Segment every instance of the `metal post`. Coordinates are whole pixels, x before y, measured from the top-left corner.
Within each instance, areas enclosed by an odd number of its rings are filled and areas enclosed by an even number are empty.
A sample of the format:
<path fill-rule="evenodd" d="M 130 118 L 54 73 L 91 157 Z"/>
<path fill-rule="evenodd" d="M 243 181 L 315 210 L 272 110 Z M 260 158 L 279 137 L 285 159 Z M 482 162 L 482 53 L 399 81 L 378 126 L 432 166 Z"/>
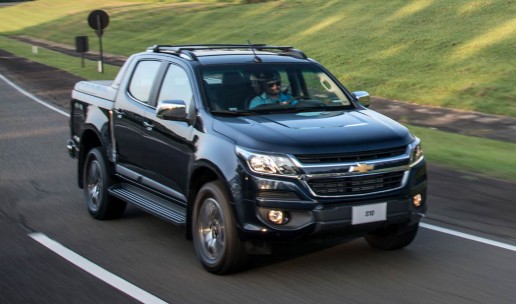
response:
<path fill-rule="evenodd" d="M 98 35 L 99 39 L 100 55 L 99 72 L 104 73 L 103 60 L 103 53 L 102 36 L 102 32 L 103 30 L 101 26 L 101 19 L 100 15 L 97 15 Z"/>

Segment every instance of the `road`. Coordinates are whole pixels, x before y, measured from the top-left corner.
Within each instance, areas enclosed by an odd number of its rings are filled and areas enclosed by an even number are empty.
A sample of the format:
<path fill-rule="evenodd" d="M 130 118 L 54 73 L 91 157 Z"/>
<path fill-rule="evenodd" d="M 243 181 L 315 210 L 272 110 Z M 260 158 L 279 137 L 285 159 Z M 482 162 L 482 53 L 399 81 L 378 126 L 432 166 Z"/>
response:
<path fill-rule="evenodd" d="M 68 118 L 23 95 L 0 79 L 0 243 L 0 303 L 136 303 L 140 301 L 153 302 L 160 299 L 169 303 L 481 303 L 513 303 L 516 296 L 516 227 L 515 184 L 430 166 L 430 210 L 424 225 L 432 229 L 422 228 L 415 242 L 404 250 L 384 252 L 371 249 L 364 240 L 325 240 L 292 243 L 277 249 L 276 255 L 258 257 L 245 272 L 227 276 L 215 276 L 204 271 L 196 259 L 192 243 L 184 239 L 184 230 L 130 207 L 122 219 L 102 222 L 90 219 L 82 199 L 82 192 L 76 186 L 76 163 L 66 154 L 65 143 L 68 138 Z M 109 279 L 104 281 L 69 262 L 33 239 L 35 233 L 40 233 L 55 241 L 132 286 L 128 288 Z M 436 231 L 431 227 L 440 227 L 481 237 L 505 246 L 495 246 Z M 128 289 L 149 293 L 142 298 L 134 297 Z"/>

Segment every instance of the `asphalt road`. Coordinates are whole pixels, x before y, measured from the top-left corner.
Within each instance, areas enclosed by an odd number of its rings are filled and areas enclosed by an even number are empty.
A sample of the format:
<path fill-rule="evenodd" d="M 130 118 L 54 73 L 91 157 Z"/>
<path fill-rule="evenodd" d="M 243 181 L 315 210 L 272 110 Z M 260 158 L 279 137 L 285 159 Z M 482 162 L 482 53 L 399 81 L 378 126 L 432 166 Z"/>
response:
<path fill-rule="evenodd" d="M 123 219 L 103 222 L 90 219 L 76 183 L 76 162 L 67 155 L 65 144 L 68 137 L 68 118 L 37 103 L 0 80 L 0 303 L 127 303 L 138 302 L 122 287 L 116 288 L 75 266 L 31 238 L 34 232 L 42 233 L 107 271 L 133 284 L 151 295 L 170 303 L 513 303 L 516 296 L 516 227 L 515 184 L 430 166 L 430 183 L 429 212 L 425 224 L 429 227 L 443 227 L 500 242 L 508 246 L 502 248 L 423 228 L 412 245 L 400 251 L 384 252 L 371 249 L 364 240 L 325 240 L 291 243 L 277 249 L 276 255 L 257 258 L 246 271 L 228 276 L 215 276 L 204 271 L 196 259 L 192 243 L 185 239 L 183 230 L 131 207 Z"/>

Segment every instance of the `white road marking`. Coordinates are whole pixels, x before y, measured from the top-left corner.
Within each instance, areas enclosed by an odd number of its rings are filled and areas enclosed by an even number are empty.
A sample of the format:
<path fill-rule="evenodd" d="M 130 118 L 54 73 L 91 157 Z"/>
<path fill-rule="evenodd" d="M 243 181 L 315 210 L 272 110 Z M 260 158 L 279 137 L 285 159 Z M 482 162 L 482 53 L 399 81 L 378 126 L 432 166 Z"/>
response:
<path fill-rule="evenodd" d="M 143 303 L 168 303 L 140 288 L 117 276 L 81 256 L 65 247 L 41 233 L 31 233 L 29 236 L 52 251 L 73 264 L 108 284 Z M 49 103 L 42 100 L 31 94 L 9 80 L 0 73 L 0 79 L 1 79 L 22 94 L 42 105 L 47 107 L 54 111 L 59 113 L 67 117 L 71 117 L 69 114 L 54 106 Z"/>
<path fill-rule="evenodd" d="M 516 251 L 516 246 L 501 242 L 492 240 L 485 238 L 472 235 L 456 231 L 449 229 L 436 226 L 424 223 L 420 223 L 420 227 L 447 234 L 474 241 L 493 246 L 513 251 Z"/>
<path fill-rule="evenodd" d="M 14 83 L 9 80 L 1 74 L 0 75 L 0 79 L 1 79 L 22 94 L 43 105 L 67 117 L 71 116 L 66 112 L 42 100 L 26 91 Z"/>
<path fill-rule="evenodd" d="M 74 252 L 55 241 L 49 238 L 45 235 L 41 233 L 32 233 L 28 235 L 38 242 L 63 258 L 85 271 L 126 294 L 143 303 L 168 303 L 155 296 L 119 277 L 111 273 Z"/>

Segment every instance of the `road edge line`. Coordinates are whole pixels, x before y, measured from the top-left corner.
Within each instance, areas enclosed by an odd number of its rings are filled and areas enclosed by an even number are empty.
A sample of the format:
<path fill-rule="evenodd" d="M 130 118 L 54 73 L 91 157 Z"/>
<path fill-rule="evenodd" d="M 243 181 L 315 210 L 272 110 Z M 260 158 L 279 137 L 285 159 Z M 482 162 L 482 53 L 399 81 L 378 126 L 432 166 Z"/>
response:
<path fill-rule="evenodd" d="M 126 294 L 143 303 L 168 303 L 155 296 L 127 281 L 104 269 L 55 241 L 51 239 L 42 233 L 30 233 L 29 236 L 36 241 L 50 250 L 81 269 L 119 290 Z"/>
<path fill-rule="evenodd" d="M 445 228 L 424 223 L 420 223 L 420 227 L 439 232 L 451 235 L 470 240 L 497 247 L 509 250 L 516 252 L 516 246 L 501 242 L 492 240 L 485 238 L 472 235 Z"/>
<path fill-rule="evenodd" d="M 53 106 L 47 102 L 46 102 L 31 94 L 14 83 L 8 79 L 3 75 L 0 72 L 0 79 L 1 79 L 9 85 L 27 97 L 59 113 L 67 117 L 71 116 L 66 112 L 58 108 Z"/>

